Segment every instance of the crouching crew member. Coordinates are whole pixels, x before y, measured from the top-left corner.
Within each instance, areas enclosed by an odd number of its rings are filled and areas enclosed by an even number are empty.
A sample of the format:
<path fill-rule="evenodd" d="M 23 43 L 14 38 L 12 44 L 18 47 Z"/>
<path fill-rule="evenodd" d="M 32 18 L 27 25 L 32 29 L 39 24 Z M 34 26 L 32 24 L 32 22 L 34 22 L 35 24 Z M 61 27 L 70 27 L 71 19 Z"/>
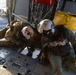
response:
<path fill-rule="evenodd" d="M 25 49 L 23 48 L 28 47 L 29 51 L 28 55 L 31 56 L 32 56 L 32 52 L 36 49 L 34 48 L 38 48 L 42 45 L 40 44 L 41 42 L 41 35 L 38 34 L 37 29 L 32 27 L 29 23 L 15 20 L 16 21 L 13 21 L 4 28 L 1 30 L 0 31 L 0 47 L 8 47 L 13 48 L 18 50 L 19 48 L 19 51 Z"/>

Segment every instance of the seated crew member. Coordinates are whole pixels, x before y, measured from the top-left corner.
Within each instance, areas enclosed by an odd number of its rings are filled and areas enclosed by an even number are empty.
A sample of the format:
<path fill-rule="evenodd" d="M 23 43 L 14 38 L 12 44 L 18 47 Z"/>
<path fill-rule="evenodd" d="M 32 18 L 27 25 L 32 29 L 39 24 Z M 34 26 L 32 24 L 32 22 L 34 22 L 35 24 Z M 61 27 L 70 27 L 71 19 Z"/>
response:
<path fill-rule="evenodd" d="M 62 25 L 57 26 L 55 27 L 53 22 L 52 21 L 48 19 L 45 19 L 43 20 L 39 23 L 37 28 L 39 33 L 42 34 L 43 38 L 42 36 L 42 49 L 41 53 L 42 51 L 40 58 L 41 61 L 45 59 L 47 56 L 47 58 L 52 66 L 54 75 L 65 75 L 63 71 L 62 64 L 63 60 L 61 59 L 66 58 L 64 59 L 68 58 L 65 63 L 68 61 L 70 61 L 69 63 L 72 62 L 70 60 L 74 59 L 72 60 L 74 60 L 74 65 L 76 62 L 75 63 L 76 58 L 75 60 L 76 45 L 76 38 L 73 33 L 73 32 L 66 28 Z M 72 51 L 70 51 L 70 47 L 69 42 L 71 42 L 72 46 L 73 44 L 74 50 Z M 70 65 L 70 64 L 66 63 L 69 65 Z M 75 65 L 74 67 L 76 68 Z M 75 53 L 74 51 L 75 49 Z M 72 53 L 73 51 L 73 55 Z M 71 56 L 72 55 L 74 56 Z"/>

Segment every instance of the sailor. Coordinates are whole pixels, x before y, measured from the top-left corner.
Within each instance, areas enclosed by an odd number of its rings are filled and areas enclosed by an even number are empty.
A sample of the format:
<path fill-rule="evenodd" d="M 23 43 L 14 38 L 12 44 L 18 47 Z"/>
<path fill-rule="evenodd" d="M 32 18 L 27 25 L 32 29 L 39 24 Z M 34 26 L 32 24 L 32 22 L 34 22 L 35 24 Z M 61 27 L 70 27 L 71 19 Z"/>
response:
<path fill-rule="evenodd" d="M 35 50 L 35 49 L 39 48 L 39 50 L 42 46 L 41 45 L 41 41 L 42 35 L 39 34 L 36 28 L 34 28 L 30 26 L 25 26 L 21 31 L 23 35 L 27 40 L 28 44 L 27 46 L 28 50 L 29 51 L 27 55 L 31 57 L 32 57 L 32 55 Z"/>
<path fill-rule="evenodd" d="M 7 28 L 2 28 L 4 29 L 0 30 L 0 47 L 8 47 L 13 48 L 18 50 L 19 48 L 19 51 L 23 49 L 27 46 L 28 50 L 29 48 L 29 53 L 26 55 L 31 56 L 32 56 L 32 52 L 36 49 L 34 48 L 38 48 L 42 45 L 40 45 L 41 41 L 40 42 L 41 38 L 41 35 L 39 35 L 35 27 L 34 29 L 29 23 L 16 20 L 14 21 L 13 21 L 9 24 L 5 27 Z"/>
<path fill-rule="evenodd" d="M 73 59 L 75 65 L 76 62 L 75 61 L 76 59 L 75 59 L 76 45 L 76 38 L 73 33 L 73 32 L 66 28 L 62 25 L 56 26 L 54 26 L 54 24 L 51 20 L 47 19 L 43 19 L 45 20 L 40 21 L 40 23 L 39 23 L 37 28 L 39 33 L 42 34 L 43 38 L 42 36 L 42 49 L 41 53 L 42 51 L 40 58 L 41 61 L 45 59 L 46 58 L 47 58 L 52 66 L 54 75 L 65 75 L 63 71 L 62 64 L 62 63 L 64 60 L 64 58 L 67 59 L 65 63 L 68 61 L 72 60 Z M 72 44 L 73 48 L 75 49 L 73 50 L 72 48 L 73 51 L 71 51 L 70 52 L 70 47 L 69 42 Z M 72 64 L 67 64 L 70 65 Z M 75 53 L 74 51 L 74 50 L 75 50 Z"/>
<path fill-rule="evenodd" d="M 27 26 L 27 25 L 29 26 L 29 23 L 26 22 L 18 21 L 17 20 L 13 21 L 9 24 L 6 27 L 1 30 L 0 30 L 0 47 L 10 47 L 10 48 L 17 48 L 17 49 L 20 48 L 24 46 L 24 44 L 28 43 L 26 42 L 27 41 L 27 38 L 24 37 L 21 31 L 23 27 Z M 25 43 L 26 42 L 26 43 Z"/>

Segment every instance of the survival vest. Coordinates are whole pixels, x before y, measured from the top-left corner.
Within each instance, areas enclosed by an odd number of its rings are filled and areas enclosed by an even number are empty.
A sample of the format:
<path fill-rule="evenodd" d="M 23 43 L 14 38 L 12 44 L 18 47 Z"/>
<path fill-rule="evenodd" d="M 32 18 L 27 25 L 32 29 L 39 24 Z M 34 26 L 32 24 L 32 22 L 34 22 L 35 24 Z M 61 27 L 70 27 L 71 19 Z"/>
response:
<path fill-rule="evenodd" d="M 43 47 L 47 46 L 47 44 L 50 44 L 50 46 L 59 46 L 59 45 L 63 46 L 67 44 L 68 42 L 67 35 L 66 34 L 66 30 L 64 26 L 62 25 L 58 25 L 60 26 L 55 26 L 55 27 L 58 31 L 58 32 L 54 37 L 54 35 L 49 38 L 48 37 L 48 36 L 44 38 L 47 38 L 43 41 L 44 43 L 44 46 Z M 46 42 L 44 42 L 45 41 L 46 39 Z"/>

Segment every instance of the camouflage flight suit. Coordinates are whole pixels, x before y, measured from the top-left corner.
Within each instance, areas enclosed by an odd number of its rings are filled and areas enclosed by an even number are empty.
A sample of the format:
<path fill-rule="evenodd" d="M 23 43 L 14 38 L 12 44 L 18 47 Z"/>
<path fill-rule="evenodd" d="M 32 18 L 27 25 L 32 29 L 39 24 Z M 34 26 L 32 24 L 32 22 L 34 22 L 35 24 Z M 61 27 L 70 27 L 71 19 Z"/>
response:
<path fill-rule="evenodd" d="M 54 75 L 65 75 L 63 71 L 62 64 L 63 60 L 62 60 L 65 56 L 65 59 L 68 58 L 65 62 L 66 65 L 75 72 L 76 72 L 76 68 L 74 64 L 73 62 L 72 64 L 72 58 L 75 62 L 75 53 L 73 53 L 73 56 L 71 56 L 72 52 L 74 52 L 74 49 L 71 53 L 70 48 L 69 41 L 70 41 L 74 48 L 75 50 L 76 48 L 76 38 L 72 31 L 71 31 L 67 29 L 62 27 L 62 30 L 61 28 L 58 28 L 61 34 L 62 34 L 64 38 L 62 40 L 58 40 L 56 39 L 52 41 L 50 40 L 53 39 L 56 37 L 58 36 L 56 36 L 52 38 L 48 38 L 47 36 L 43 36 L 42 41 L 42 45 L 43 49 L 42 47 L 42 53 L 40 59 L 43 60 L 47 55 L 47 58 L 50 62 L 51 66 L 52 64 Z M 69 67 L 70 64 L 72 67 Z M 64 33 L 65 31 L 65 35 L 64 37 Z M 61 32 L 60 30 L 61 29 Z"/>
<path fill-rule="evenodd" d="M 19 48 L 23 46 L 23 45 L 27 43 L 25 43 L 26 39 L 26 37 L 25 39 L 21 32 L 21 30 L 24 26 L 29 25 L 28 23 L 19 21 L 15 20 L 17 21 L 12 21 L 11 23 L 6 26 L 6 28 L 4 28 L 1 30 L 0 31 L 0 47 L 6 47 L 15 48 Z"/>
<path fill-rule="evenodd" d="M 27 46 L 29 50 L 29 51 L 28 55 L 31 56 L 32 56 L 32 52 L 36 49 L 34 48 L 40 48 L 41 46 L 41 35 L 39 35 L 36 29 L 36 28 L 31 27 L 31 25 L 30 25 L 26 22 L 16 21 L 12 21 L 11 23 L 6 26 L 7 27 L 1 30 L 0 31 L 0 47 L 8 47 L 16 49 L 17 47 L 17 49 L 21 48 L 22 49 Z M 28 40 L 22 35 L 21 31 L 24 26 L 30 26 L 34 32 L 33 35 L 33 37 L 32 38 Z M 29 49 L 29 47 L 30 47 L 30 48 Z"/>

